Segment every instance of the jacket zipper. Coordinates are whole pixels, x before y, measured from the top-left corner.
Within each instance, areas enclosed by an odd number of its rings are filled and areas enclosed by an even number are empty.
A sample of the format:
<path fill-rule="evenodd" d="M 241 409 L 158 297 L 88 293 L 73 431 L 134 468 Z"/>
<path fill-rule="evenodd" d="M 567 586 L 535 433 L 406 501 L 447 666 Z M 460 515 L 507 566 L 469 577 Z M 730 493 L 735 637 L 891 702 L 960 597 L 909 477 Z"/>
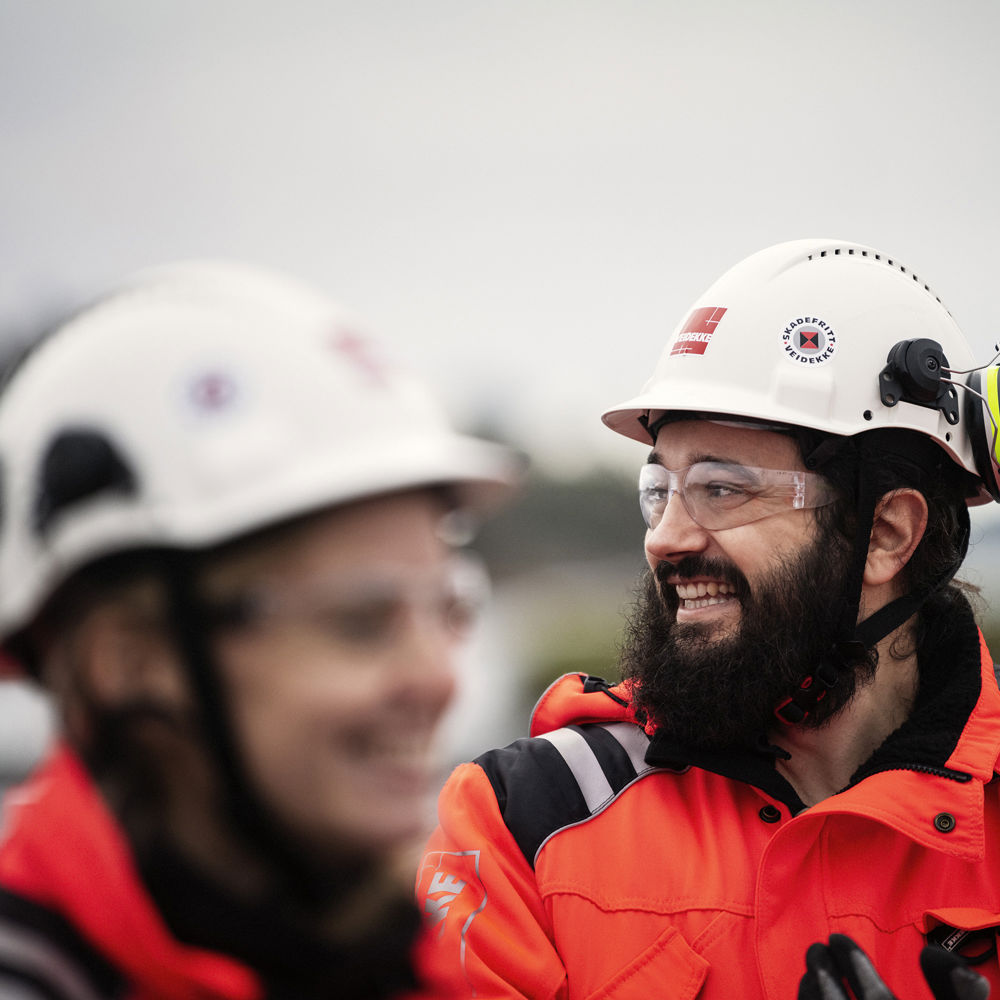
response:
<path fill-rule="evenodd" d="M 865 774 L 859 781 L 876 774 L 897 770 L 904 770 L 933 775 L 962 783 L 966 783 L 972 780 L 972 776 L 968 773 L 921 764 L 898 765 L 887 765 Z"/>

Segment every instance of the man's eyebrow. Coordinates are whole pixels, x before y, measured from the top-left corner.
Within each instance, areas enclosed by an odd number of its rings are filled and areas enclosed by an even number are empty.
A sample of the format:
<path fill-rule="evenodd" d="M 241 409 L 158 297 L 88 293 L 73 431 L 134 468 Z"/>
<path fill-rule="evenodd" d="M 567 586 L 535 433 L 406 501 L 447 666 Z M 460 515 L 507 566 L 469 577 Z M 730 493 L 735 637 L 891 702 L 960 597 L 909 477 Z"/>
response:
<path fill-rule="evenodd" d="M 718 454 L 705 452 L 703 453 L 698 453 L 688 456 L 687 464 L 688 466 L 704 462 L 730 466 L 745 466 L 745 462 Z M 650 464 L 665 465 L 654 448 L 647 457 L 646 464 Z"/>

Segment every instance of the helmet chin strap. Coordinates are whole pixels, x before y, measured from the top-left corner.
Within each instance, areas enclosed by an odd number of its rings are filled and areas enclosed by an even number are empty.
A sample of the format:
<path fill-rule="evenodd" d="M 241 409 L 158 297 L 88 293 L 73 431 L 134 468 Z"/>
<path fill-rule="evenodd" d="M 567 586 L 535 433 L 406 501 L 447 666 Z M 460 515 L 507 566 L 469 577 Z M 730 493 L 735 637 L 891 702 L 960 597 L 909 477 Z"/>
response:
<path fill-rule="evenodd" d="M 206 748 L 221 778 L 228 820 L 240 837 L 260 855 L 282 880 L 284 887 L 294 899 L 307 906 L 319 905 L 338 888 L 345 888 L 349 877 L 347 868 L 338 879 L 330 872 L 321 872 L 305 858 L 302 851 L 255 787 L 240 754 L 219 669 L 209 643 L 211 628 L 202 602 L 196 591 L 197 555 L 175 551 L 168 560 L 165 575 L 171 629 L 200 711 Z M 352 866 L 354 876 L 363 877 L 363 865 Z"/>
<path fill-rule="evenodd" d="M 859 623 L 863 581 L 879 497 L 866 470 L 869 464 L 885 454 L 871 438 L 837 440 L 827 439 L 806 458 L 807 468 L 816 469 L 847 443 L 857 451 L 857 513 L 853 553 L 830 661 L 823 663 L 803 680 L 775 709 L 776 716 L 784 723 L 797 724 L 806 720 L 837 683 L 842 673 L 848 671 L 884 638 L 909 619 L 932 596 L 948 584 L 963 561 L 968 547 L 970 524 L 967 507 L 963 504 L 959 511 L 962 532 L 957 559 L 938 576 L 912 591 L 896 598 Z"/>

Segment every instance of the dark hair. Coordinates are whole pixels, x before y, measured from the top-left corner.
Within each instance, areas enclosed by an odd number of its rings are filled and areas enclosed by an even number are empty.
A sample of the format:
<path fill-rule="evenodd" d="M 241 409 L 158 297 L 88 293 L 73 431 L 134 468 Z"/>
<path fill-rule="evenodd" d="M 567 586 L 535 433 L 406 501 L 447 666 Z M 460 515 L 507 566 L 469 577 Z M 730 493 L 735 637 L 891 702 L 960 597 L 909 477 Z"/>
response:
<path fill-rule="evenodd" d="M 909 592 L 916 592 L 951 579 L 965 555 L 968 539 L 967 498 L 976 492 L 976 479 L 950 459 L 942 448 L 923 435 L 900 430 L 873 430 L 848 439 L 804 431 L 798 435 L 804 462 L 818 471 L 831 482 L 842 499 L 815 512 L 820 529 L 828 529 L 848 540 L 854 540 L 857 530 L 859 472 L 877 499 L 903 488 L 914 488 L 923 495 L 928 505 L 928 520 L 924 534 L 901 574 L 901 580 Z M 970 588 L 946 582 L 941 592 Z"/>
<path fill-rule="evenodd" d="M 28 625 L 10 637 L 4 644 L 22 667 L 38 680 L 45 649 L 54 638 L 67 634 L 77 627 L 95 607 L 120 596 L 144 580 L 162 578 L 163 569 L 169 556 L 168 550 L 149 548 L 112 553 L 87 564 L 74 572 L 54 590 Z"/>

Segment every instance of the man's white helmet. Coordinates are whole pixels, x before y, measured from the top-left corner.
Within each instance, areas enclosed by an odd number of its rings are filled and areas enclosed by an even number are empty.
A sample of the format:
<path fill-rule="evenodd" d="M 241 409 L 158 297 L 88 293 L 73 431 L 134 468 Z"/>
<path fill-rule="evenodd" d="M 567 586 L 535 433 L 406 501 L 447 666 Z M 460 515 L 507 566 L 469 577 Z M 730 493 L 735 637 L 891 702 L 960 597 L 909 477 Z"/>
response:
<path fill-rule="evenodd" d="M 905 266 L 866 245 L 823 239 L 787 242 L 756 253 L 729 270 L 697 300 L 672 335 L 653 373 L 639 395 L 607 410 L 602 419 L 613 430 L 642 442 L 654 441 L 658 423 L 679 414 L 712 415 L 808 429 L 820 434 L 798 436 L 806 466 L 820 469 L 838 453 L 854 454 L 856 522 L 851 557 L 841 595 L 830 595 L 841 607 L 829 658 L 815 665 L 774 709 L 778 718 L 794 725 L 810 715 L 840 677 L 951 580 L 966 551 L 969 523 L 964 505 L 959 508 L 950 534 L 955 557 L 861 621 L 863 577 L 878 494 L 871 468 L 891 454 L 919 464 L 932 476 L 942 471 L 935 445 L 956 465 L 955 485 L 969 505 L 1000 498 L 996 427 L 1000 424 L 1000 369 L 994 361 L 977 369 L 969 347 L 953 318 L 927 284 Z"/>
<path fill-rule="evenodd" d="M 984 483 L 969 503 L 986 503 L 997 488 L 996 460 L 982 459 L 995 430 L 980 399 L 965 388 L 965 373 L 975 365 L 969 346 L 953 318 L 928 286 L 905 266 L 870 247 L 836 240 L 813 239 L 784 243 L 756 253 L 729 270 L 696 301 L 672 335 L 653 374 L 637 396 L 609 409 L 602 418 L 611 429 L 642 442 L 651 440 L 646 427 L 667 411 L 705 411 L 800 426 L 847 437 L 882 427 L 914 431 L 935 441 L 960 466 Z"/>
<path fill-rule="evenodd" d="M 341 309 L 318 293 L 276 274 L 229 262 L 196 262 L 147 271 L 68 322 L 30 354 L 14 374 L 0 402 L 0 640 L 28 624 L 46 598 L 76 569 L 112 552 L 145 547 L 203 548 L 309 511 L 391 491 L 436 484 L 453 484 L 462 503 L 480 511 L 497 502 L 516 477 L 516 463 L 505 449 L 454 433 L 422 382 L 383 354 Z"/>

